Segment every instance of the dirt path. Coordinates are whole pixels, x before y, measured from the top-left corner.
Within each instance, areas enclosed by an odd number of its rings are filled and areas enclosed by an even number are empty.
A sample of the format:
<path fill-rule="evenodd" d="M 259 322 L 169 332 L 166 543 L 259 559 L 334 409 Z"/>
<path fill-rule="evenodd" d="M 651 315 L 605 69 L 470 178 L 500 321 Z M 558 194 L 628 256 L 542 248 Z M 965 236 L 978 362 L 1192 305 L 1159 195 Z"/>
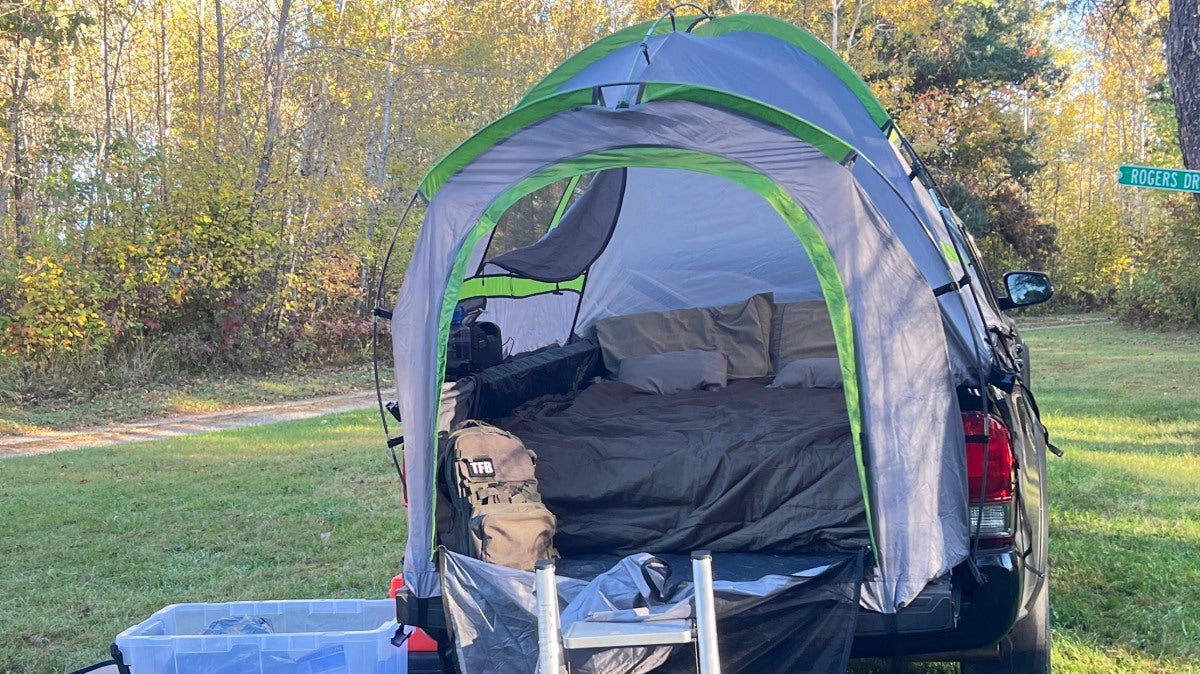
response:
<path fill-rule="evenodd" d="M 377 404 L 376 392 L 371 391 L 314 398 L 289 402 L 238 408 L 217 412 L 157 419 L 65 432 L 49 432 L 30 435 L 0 437 L 0 459 L 41 454 L 59 451 L 167 438 L 309 418 L 342 412 L 371 408 Z"/>
<path fill-rule="evenodd" d="M 1058 323 L 1047 322 L 1047 323 L 1018 326 L 1021 332 L 1051 329 L 1080 327 L 1115 323 L 1113 319 L 1105 317 L 1103 318 L 1094 318 L 1082 319 Z"/>

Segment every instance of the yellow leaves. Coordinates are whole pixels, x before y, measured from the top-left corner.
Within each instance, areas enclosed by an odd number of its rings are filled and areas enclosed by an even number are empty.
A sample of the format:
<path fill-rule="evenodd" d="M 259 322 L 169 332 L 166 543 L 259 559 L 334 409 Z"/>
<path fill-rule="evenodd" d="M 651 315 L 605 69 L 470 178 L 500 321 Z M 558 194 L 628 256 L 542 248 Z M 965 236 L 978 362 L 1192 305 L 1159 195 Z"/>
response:
<path fill-rule="evenodd" d="M 892 29 L 902 33 L 918 35 L 931 30 L 940 13 L 940 4 L 929 0 L 897 0 L 892 2 L 878 3 L 875 8 L 876 16 L 890 25 Z"/>
<path fill-rule="evenodd" d="M 48 358 L 55 353 L 97 349 L 103 347 L 113 334 L 100 315 L 100 303 L 106 294 L 102 280 L 93 272 L 86 271 L 73 263 L 69 255 L 30 255 L 23 258 L 29 269 L 19 275 L 11 321 L 5 328 L 8 343 L 4 350 L 32 359 Z"/>

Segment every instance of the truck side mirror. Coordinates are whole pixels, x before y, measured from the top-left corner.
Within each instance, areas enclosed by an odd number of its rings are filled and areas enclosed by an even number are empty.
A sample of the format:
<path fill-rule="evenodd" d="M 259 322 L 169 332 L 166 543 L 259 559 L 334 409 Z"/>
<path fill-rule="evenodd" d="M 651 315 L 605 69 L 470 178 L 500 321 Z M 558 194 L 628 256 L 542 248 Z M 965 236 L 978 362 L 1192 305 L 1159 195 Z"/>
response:
<path fill-rule="evenodd" d="M 1050 299 L 1054 293 L 1052 282 L 1045 273 L 1033 271 L 1010 271 L 1003 276 L 1008 297 L 999 299 L 1000 309 L 1006 310 L 1018 307 L 1030 306 L 1042 303 Z"/>

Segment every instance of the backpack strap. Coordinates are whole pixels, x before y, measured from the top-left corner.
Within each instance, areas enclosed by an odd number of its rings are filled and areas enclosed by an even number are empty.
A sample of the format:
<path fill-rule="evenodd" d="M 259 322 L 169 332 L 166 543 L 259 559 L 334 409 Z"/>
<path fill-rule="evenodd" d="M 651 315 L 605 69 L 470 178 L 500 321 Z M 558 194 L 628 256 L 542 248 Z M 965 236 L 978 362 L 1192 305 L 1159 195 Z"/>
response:
<path fill-rule="evenodd" d="M 472 495 L 475 503 L 490 505 L 498 502 L 505 503 L 540 503 L 540 497 L 529 487 L 533 486 L 528 483 L 523 484 L 518 487 L 494 483 L 486 487 L 474 491 Z"/>

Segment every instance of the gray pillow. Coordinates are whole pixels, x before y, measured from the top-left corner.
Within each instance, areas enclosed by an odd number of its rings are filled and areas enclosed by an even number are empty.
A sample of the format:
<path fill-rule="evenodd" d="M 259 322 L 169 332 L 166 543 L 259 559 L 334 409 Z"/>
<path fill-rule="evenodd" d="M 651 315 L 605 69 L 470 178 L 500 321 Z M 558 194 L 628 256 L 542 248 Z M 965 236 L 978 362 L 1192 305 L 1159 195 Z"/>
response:
<path fill-rule="evenodd" d="M 835 358 L 807 358 L 793 360 L 787 363 L 776 376 L 768 388 L 843 388 L 843 381 L 839 360 Z"/>
<path fill-rule="evenodd" d="M 615 373 L 621 360 L 629 357 L 696 349 L 721 352 L 728 358 L 728 374 L 732 379 L 768 376 L 772 371 L 770 356 L 770 343 L 773 302 L 771 293 L 764 293 L 733 304 L 714 307 L 680 309 L 605 318 L 594 324 L 606 368 Z"/>
<path fill-rule="evenodd" d="M 834 357 L 838 355 L 830 318 L 825 302 L 819 300 L 802 302 L 775 304 L 773 313 L 770 342 L 770 355 L 774 372 L 779 372 L 785 364 L 796 359 Z"/>
<path fill-rule="evenodd" d="M 712 387 L 716 388 L 723 387 L 727 381 L 727 358 L 718 351 L 692 350 L 626 357 L 619 362 L 617 380 L 645 391 L 661 394 Z"/>

